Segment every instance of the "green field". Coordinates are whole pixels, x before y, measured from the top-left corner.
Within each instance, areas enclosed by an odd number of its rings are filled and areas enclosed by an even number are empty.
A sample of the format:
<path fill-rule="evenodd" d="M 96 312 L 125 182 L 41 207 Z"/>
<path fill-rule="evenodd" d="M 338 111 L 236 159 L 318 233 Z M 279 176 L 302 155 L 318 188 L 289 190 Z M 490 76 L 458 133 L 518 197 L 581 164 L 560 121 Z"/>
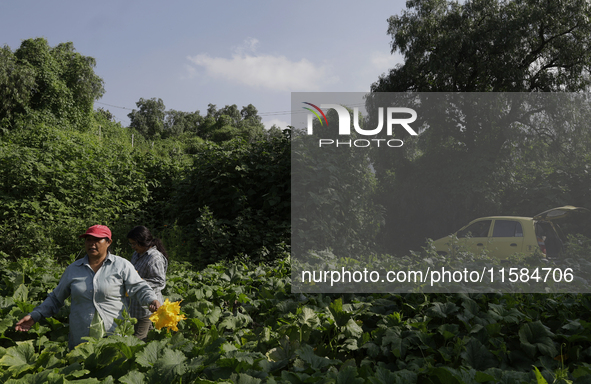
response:
<path fill-rule="evenodd" d="M 587 295 L 507 294 L 420 294 L 332 295 L 291 293 L 289 260 L 280 260 L 270 265 L 252 265 L 240 263 L 215 264 L 197 273 L 186 264 L 172 262 L 164 295 L 173 301 L 182 300 L 181 307 L 187 318 L 179 323 L 179 332 L 151 331 L 146 344 L 130 335 L 134 330 L 129 322 L 121 322 L 118 334 L 99 340 L 91 340 L 68 352 L 68 304 L 57 316 L 38 323 L 27 333 L 16 333 L 14 324 L 45 297 L 58 281 L 63 269 L 43 257 L 1 263 L 0 308 L 0 381 L 8 383 L 117 383 L 260 383 L 535 383 L 534 365 L 549 382 L 591 382 L 591 323 L 587 321 L 591 303 Z"/>

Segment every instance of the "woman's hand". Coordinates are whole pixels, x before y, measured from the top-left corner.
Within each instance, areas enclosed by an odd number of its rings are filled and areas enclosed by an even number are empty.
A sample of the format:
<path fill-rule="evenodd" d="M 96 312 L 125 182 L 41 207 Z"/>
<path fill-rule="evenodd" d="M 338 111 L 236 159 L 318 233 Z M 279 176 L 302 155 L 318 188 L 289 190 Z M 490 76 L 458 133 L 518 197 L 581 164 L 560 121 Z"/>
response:
<path fill-rule="evenodd" d="M 157 310 L 161 305 L 161 303 L 157 300 L 153 300 L 149 305 L 149 310 L 152 312 L 156 312 Z"/>
<path fill-rule="evenodd" d="M 15 329 L 17 331 L 26 331 L 30 330 L 33 325 L 34 325 L 35 321 L 30 315 L 27 315 L 24 317 L 16 324 Z"/>

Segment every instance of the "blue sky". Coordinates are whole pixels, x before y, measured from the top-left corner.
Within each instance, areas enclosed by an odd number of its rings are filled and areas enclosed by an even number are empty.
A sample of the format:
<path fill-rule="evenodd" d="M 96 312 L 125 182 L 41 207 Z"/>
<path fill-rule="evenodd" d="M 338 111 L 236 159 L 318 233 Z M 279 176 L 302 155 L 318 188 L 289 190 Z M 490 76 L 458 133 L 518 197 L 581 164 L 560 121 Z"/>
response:
<path fill-rule="evenodd" d="M 10 46 L 14 51 L 26 38 L 45 37 L 51 46 L 72 40 L 77 51 L 98 61 L 95 71 L 104 80 L 106 93 L 94 106 L 109 109 L 124 126 L 129 124 L 128 114 L 140 98 L 161 98 L 168 109 L 206 113 L 209 102 L 219 107 L 235 104 L 240 108 L 251 103 L 257 108 L 266 126 L 290 124 L 290 108 L 291 92 L 365 92 L 379 75 L 403 60 L 398 54 L 391 55 L 387 18 L 402 13 L 406 1 L 330 1 L 270 2 L 222 1 L 208 2 L 186 1 L 117 1 L 85 2 L 68 0 L 47 2 L 22 0 L 0 2 L 0 44 Z"/>

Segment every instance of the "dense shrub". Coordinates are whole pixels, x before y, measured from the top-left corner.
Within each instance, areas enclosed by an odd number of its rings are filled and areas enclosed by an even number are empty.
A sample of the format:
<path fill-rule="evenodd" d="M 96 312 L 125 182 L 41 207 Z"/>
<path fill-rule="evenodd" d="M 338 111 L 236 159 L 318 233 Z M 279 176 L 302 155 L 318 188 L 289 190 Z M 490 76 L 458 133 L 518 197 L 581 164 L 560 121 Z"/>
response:
<path fill-rule="evenodd" d="M 40 125 L 26 129 L 12 132 L 0 141 L 0 235 L 0 249 L 15 257 L 25 257 L 35 254 L 56 254 L 64 258 L 81 247 L 76 237 L 89 226 L 98 223 L 112 226 L 122 222 L 133 225 L 140 212 L 142 202 L 147 201 L 149 193 L 147 179 L 136 159 L 125 145 L 118 142 L 104 142 L 92 134 Z"/>
<path fill-rule="evenodd" d="M 282 137 L 251 143 L 238 139 L 220 144 L 208 143 L 195 155 L 193 165 L 187 175 L 180 183 L 170 203 L 169 219 L 183 228 L 186 240 L 190 242 L 196 252 L 192 255 L 194 264 L 204 266 L 209 262 L 241 256 L 255 261 L 272 259 L 284 253 L 290 240 L 289 222 L 290 212 L 290 157 L 289 138 L 287 133 Z"/>

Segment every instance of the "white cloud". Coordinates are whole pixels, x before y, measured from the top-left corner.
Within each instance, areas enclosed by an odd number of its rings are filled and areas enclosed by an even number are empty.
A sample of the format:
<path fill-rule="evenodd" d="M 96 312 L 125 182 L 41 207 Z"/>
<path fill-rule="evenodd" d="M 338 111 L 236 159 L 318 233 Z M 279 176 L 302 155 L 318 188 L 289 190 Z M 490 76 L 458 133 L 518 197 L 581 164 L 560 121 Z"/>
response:
<path fill-rule="evenodd" d="M 182 75 L 181 78 L 182 80 L 195 78 L 197 75 L 197 69 L 191 65 L 185 64 L 184 66 L 186 71 L 186 75 Z"/>
<path fill-rule="evenodd" d="M 284 56 L 277 56 L 265 54 L 255 54 L 254 50 L 258 44 L 258 40 L 251 38 L 246 40 L 244 45 L 235 49 L 231 58 L 213 57 L 207 54 L 201 54 L 187 58 L 192 64 L 205 69 L 206 75 L 245 85 L 256 88 L 265 88 L 278 91 L 316 91 L 322 89 L 325 85 L 335 83 L 339 78 L 331 74 L 330 68 L 326 65 L 317 65 L 304 58 L 298 61 L 293 61 Z M 244 53 L 248 50 L 253 53 Z M 194 74 L 189 70 L 189 75 Z"/>
<path fill-rule="evenodd" d="M 404 64 L 404 57 L 397 53 L 393 54 L 386 52 L 373 52 L 370 57 L 370 61 L 373 68 L 381 73 L 389 72 L 387 70 L 394 68 L 398 64 Z"/>
<path fill-rule="evenodd" d="M 244 53 L 245 51 L 254 52 L 255 52 L 257 47 L 259 43 L 258 39 L 249 37 L 250 38 L 245 39 L 244 43 L 240 46 L 234 48 L 234 52 L 239 55 Z"/>
<path fill-rule="evenodd" d="M 368 54 L 366 58 L 362 61 L 360 61 L 354 69 L 356 76 L 350 83 L 350 91 L 368 91 L 371 84 L 377 81 L 382 74 L 386 74 L 398 64 L 404 64 L 404 58 L 397 53 L 392 55 L 387 52 L 375 51 Z"/>
<path fill-rule="evenodd" d="M 281 129 L 285 129 L 291 124 L 285 121 L 278 119 L 271 119 L 269 120 L 264 120 L 263 122 L 265 126 L 266 129 L 269 129 L 274 125 L 278 126 Z"/>

